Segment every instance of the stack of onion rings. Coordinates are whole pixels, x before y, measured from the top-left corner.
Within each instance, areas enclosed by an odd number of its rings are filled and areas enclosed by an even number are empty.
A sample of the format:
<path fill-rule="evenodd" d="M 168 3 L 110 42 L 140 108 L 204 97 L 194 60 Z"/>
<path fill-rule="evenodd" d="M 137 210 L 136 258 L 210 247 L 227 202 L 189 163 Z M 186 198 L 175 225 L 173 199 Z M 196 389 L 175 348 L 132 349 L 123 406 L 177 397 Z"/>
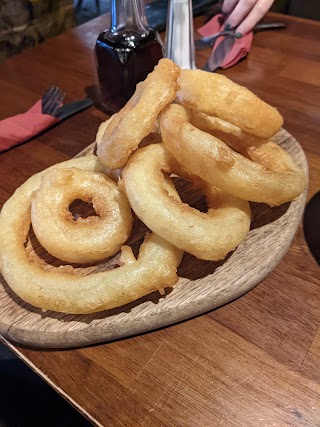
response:
<path fill-rule="evenodd" d="M 61 163 L 33 176 L 23 184 L 5 204 L 0 214 L 0 268 L 5 279 L 14 292 L 27 302 L 43 309 L 79 314 L 90 313 L 121 306 L 157 290 L 161 293 L 164 288 L 173 286 L 178 282 L 177 269 L 184 250 L 201 259 L 217 261 L 224 258 L 244 240 L 250 228 L 250 209 L 248 201 L 265 202 L 272 206 L 292 200 L 304 190 L 305 174 L 280 147 L 269 139 L 281 128 L 283 120 L 279 113 L 248 90 L 219 75 L 200 71 L 182 70 L 170 60 L 164 58 L 146 80 L 138 85 L 135 93 L 123 109 L 100 126 L 96 137 L 98 157 L 91 155 Z M 29 251 L 29 232 L 31 224 L 39 241 L 50 254 L 69 263 L 94 262 L 113 255 L 120 250 L 120 267 L 107 271 L 94 272 L 87 275 L 73 265 L 48 266 L 34 251 Z M 201 212 L 182 202 L 169 176 L 173 173 L 191 181 L 205 193 L 209 212 Z M 122 246 L 129 236 L 132 224 L 131 207 L 137 215 L 151 230 L 140 247 L 138 258 L 134 256 L 130 246 Z M 68 207 L 75 198 L 92 203 L 97 215 L 75 220 Z M 171 103 L 175 98 L 180 105 Z"/>

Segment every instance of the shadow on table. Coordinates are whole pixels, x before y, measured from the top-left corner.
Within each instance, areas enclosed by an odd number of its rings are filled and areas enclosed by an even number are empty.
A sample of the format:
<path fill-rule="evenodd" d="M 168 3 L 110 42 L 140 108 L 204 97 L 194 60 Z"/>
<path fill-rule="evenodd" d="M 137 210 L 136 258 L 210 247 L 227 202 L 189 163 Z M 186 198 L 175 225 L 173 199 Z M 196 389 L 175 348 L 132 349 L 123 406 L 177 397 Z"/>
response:
<path fill-rule="evenodd" d="M 99 86 L 97 84 L 93 84 L 93 85 L 88 86 L 85 88 L 85 92 L 88 98 L 89 97 L 93 102 L 93 106 L 97 109 L 108 115 L 112 115 L 112 113 L 108 113 L 101 104 L 101 99 Z"/>
<path fill-rule="evenodd" d="M 7 427 L 89 427 L 92 425 L 84 418 L 68 403 L 29 368 L 4 346 L 0 343 L 0 427 Z"/>

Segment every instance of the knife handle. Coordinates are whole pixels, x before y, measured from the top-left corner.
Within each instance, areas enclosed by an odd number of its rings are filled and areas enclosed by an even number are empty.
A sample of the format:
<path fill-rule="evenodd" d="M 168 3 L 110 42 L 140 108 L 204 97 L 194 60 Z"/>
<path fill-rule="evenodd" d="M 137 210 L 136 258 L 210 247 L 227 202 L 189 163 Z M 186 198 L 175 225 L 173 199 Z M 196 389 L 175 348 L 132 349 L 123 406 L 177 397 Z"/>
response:
<path fill-rule="evenodd" d="M 258 32 L 267 30 L 282 29 L 286 28 L 286 24 L 279 22 L 272 22 L 270 23 L 261 23 L 256 25 L 253 29 L 254 32 Z"/>
<path fill-rule="evenodd" d="M 93 101 L 89 98 L 84 98 L 84 99 L 66 104 L 65 104 L 61 107 L 60 107 L 55 116 L 57 118 L 61 120 L 63 120 L 68 117 L 76 113 L 81 111 L 86 108 L 91 107 L 89 106 L 93 105 Z"/>

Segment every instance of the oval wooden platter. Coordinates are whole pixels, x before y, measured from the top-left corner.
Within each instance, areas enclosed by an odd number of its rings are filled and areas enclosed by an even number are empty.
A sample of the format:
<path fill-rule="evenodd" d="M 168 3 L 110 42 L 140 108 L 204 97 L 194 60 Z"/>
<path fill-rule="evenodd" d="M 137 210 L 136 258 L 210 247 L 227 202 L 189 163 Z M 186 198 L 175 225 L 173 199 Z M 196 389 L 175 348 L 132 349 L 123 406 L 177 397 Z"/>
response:
<path fill-rule="evenodd" d="M 242 244 L 222 262 L 205 262 L 185 254 L 178 271 L 180 279 L 177 285 L 163 296 L 156 293 L 120 308 L 89 315 L 69 315 L 40 310 L 29 305 L 17 297 L 1 276 L 0 297 L 1 310 L 0 317 L 0 332 L 2 336 L 12 341 L 28 346 L 46 348 L 66 348 L 84 346 L 125 337 L 167 326 L 212 310 L 239 297 L 250 290 L 265 278 L 276 266 L 287 251 L 297 229 L 304 209 L 307 190 L 294 201 L 272 209 L 266 205 L 252 203 L 253 220 L 249 234 Z M 296 140 L 283 129 L 276 135 L 275 140 L 283 147 L 308 174 L 307 162 L 302 149 Z M 204 202 L 201 196 L 193 194 L 188 186 L 182 187 L 183 199 L 198 207 Z M 79 267 L 78 270 L 83 274 L 114 267 L 117 261 L 116 257 L 102 265 L 91 267 Z M 33 250 L 55 268 L 58 262 L 52 258 L 43 250 L 39 250 L 39 244 L 33 243 Z M 136 220 L 131 244 L 141 239 L 145 231 Z M 93 151 L 92 146 L 86 152 Z"/>

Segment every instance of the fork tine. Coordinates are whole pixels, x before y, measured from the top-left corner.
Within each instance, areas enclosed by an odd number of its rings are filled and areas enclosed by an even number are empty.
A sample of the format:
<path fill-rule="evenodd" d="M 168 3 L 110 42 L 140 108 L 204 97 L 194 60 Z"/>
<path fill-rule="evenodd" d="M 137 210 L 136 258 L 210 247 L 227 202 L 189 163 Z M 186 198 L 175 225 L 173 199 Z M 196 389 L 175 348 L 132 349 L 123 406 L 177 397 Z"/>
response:
<path fill-rule="evenodd" d="M 49 109 L 52 102 L 56 97 L 59 89 L 55 86 L 52 86 L 51 90 L 49 91 L 48 92 L 45 98 L 45 100 L 42 100 L 42 109 L 44 113 L 47 113 L 48 109 Z"/>
<path fill-rule="evenodd" d="M 43 95 L 42 98 L 43 102 L 44 101 L 48 98 L 49 95 L 50 97 L 51 92 L 54 90 L 55 86 L 53 85 L 54 86 L 50 86 Z"/>
<path fill-rule="evenodd" d="M 42 106 L 44 106 L 48 101 L 50 99 L 56 88 L 56 86 L 51 86 L 44 94 L 42 97 Z"/>
<path fill-rule="evenodd" d="M 48 94 L 45 100 L 42 104 L 42 108 L 45 113 L 47 112 L 51 105 L 59 94 L 60 93 L 60 89 L 58 88 L 59 87 L 53 86 L 51 91 Z"/>
<path fill-rule="evenodd" d="M 62 91 L 55 105 L 54 111 L 52 113 L 53 117 L 54 115 L 55 117 L 57 112 L 61 106 L 61 102 L 62 103 L 64 98 L 66 94 L 63 92 Z"/>
<path fill-rule="evenodd" d="M 45 101 L 51 92 L 53 90 L 54 86 L 50 86 L 42 96 L 42 101 Z"/>
<path fill-rule="evenodd" d="M 65 96 L 65 94 L 59 87 L 53 86 L 50 92 L 48 97 L 47 95 L 45 101 L 42 105 L 42 112 L 45 114 L 51 115 L 55 115 L 55 114 L 59 108 L 61 103 L 63 100 Z"/>
<path fill-rule="evenodd" d="M 63 100 L 65 96 L 65 93 L 60 90 L 59 91 L 54 100 L 53 99 L 47 114 L 54 116 L 57 111 L 60 107 L 60 105 Z"/>

